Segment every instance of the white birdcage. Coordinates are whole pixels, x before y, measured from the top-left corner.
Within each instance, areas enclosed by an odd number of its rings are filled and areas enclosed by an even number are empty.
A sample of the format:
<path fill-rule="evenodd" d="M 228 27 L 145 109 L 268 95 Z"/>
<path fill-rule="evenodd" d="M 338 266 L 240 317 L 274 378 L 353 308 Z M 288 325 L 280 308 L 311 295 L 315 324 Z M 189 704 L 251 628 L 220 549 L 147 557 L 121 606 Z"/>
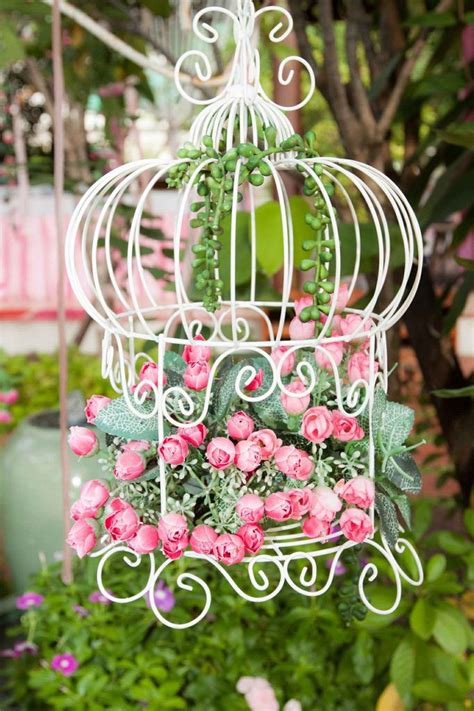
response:
<path fill-rule="evenodd" d="M 358 161 L 334 157 L 297 158 L 297 151 L 291 149 L 265 157 L 265 186 L 248 185 L 243 202 L 239 202 L 239 174 L 245 163 L 238 158 L 231 193 L 228 299 L 221 297 L 214 313 L 192 298 L 193 280 L 190 267 L 192 238 L 186 237 L 190 204 L 196 198 L 193 177 L 181 191 L 175 223 L 173 245 L 175 301 L 171 304 L 158 304 L 150 290 L 141 253 L 142 218 L 152 190 L 177 166 L 190 160 L 183 157 L 166 164 L 154 159 L 138 161 L 106 173 L 82 198 L 70 223 L 67 240 L 67 272 L 83 309 L 104 329 L 103 373 L 126 401 L 131 412 L 156 426 L 156 440 L 163 439 L 165 428 L 197 424 L 205 419 L 221 367 L 234 354 L 249 353 L 265 359 L 271 378 L 264 383 L 264 392 L 252 393 L 244 389 L 257 373 L 251 365 L 241 369 L 234 387 L 243 402 L 263 401 L 274 392 L 288 392 L 281 376 L 286 358 L 311 344 L 317 352 L 334 341 L 366 341 L 371 366 L 368 377 L 356 379 L 348 388 L 341 381 L 335 360 L 328 354 L 336 389 L 338 410 L 353 416 L 366 412 L 370 424 L 375 387 L 387 388 L 386 332 L 405 313 L 417 288 L 422 264 L 422 237 L 414 212 L 397 186 L 379 171 Z M 233 23 L 236 48 L 227 84 L 214 99 L 187 99 L 204 107 L 191 128 L 189 142 L 198 146 L 209 135 L 216 150 L 225 138 L 226 150 L 247 141 L 262 145 L 262 128 L 275 127 L 277 144 L 291 137 L 294 131 L 283 111 L 299 109 L 310 100 L 315 84 L 310 65 L 299 57 L 286 58 L 280 65 L 277 80 L 286 86 L 292 78 L 291 62 L 298 62 L 310 73 L 310 92 L 297 106 L 281 107 L 267 96 L 260 82 L 260 56 L 255 44 L 256 25 L 265 13 L 279 13 L 282 19 L 269 33 L 271 42 L 283 42 L 292 30 L 292 17 L 282 8 L 268 6 L 256 11 L 251 0 L 238 0 L 235 14 L 225 7 L 209 7 L 195 14 L 192 30 L 208 44 L 218 41 L 217 31 L 205 21 L 209 13 L 224 13 Z M 313 339 L 287 340 L 284 327 L 293 304 L 290 294 L 296 285 L 292 213 L 282 174 L 294 170 L 314 181 L 324 201 L 329 219 L 322 239 L 333 242 L 333 280 L 336 297 L 348 272 L 348 296 L 352 295 L 362 275 L 364 251 L 360 222 L 371 222 L 376 272 L 363 307 L 347 310 L 360 318 L 351 334 L 331 336 L 331 326 L 336 315 L 337 298 L 333 298 L 324 323 Z M 296 523 L 267 529 L 264 547 L 256 556 L 245 558 L 251 592 L 240 588 L 226 569 L 213 557 L 186 551 L 185 557 L 200 558 L 217 567 L 237 593 L 249 601 L 265 601 L 278 594 L 285 582 L 301 595 L 320 596 L 332 585 L 341 554 L 356 543 L 341 539 L 340 532 L 331 533 L 325 546 L 301 533 Z M 207 344 L 216 355 L 200 409 L 181 385 L 164 386 L 160 376 L 157 384 L 137 380 L 140 367 L 147 359 L 157 363 L 162 372 L 166 351 L 190 344 L 204 328 L 210 329 Z M 256 204 L 270 184 L 280 208 L 281 227 L 277 236 L 283 256 L 280 299 L 258 300 Z M 359 593 L 367 608 L 382 615 L 391 613 L 401 600 L 402 580 L 420 586 L 423 576 L 420 562 L 410 542 L 400 537 L 394 548 L 389 548 L 382 536 L 381 543 L 371 537 L 365 542 L 377 550 L 391 568 L 396 589 L 394 605 L 380 610 L 369 601 L 364 587 L 379 574 L 371 562 L 360 571 Z M 123 544 L 112 543 L 99 551 L 98 583 L 102 593 L 115 602 L 129 602 L 154 589 L 163 572 L 174 562 L 166 558 L 156 570 L 154 555 L 150 555 L 150 571 L 146 588 L 123 600 L 110 593 L 102 580 L 107 559 L 120 552 L 129 566 L 139 564 L 140 556 Z M 238 214 L 244 204 L 249 213 L 251 278 L 247 297 L 238 296 L 236 279 Z M 120 204 L 133 204 L 126 257 L 128 278 L 120 283 L 117 278 L 113 230 Z M 212 594 L 206 582 L 192 573 L 181 573 L 176 584 L 185 591 L 197 583 L 206 595 L 203 609 L 191 622 L 175 624 L 166 619 L 151 599 L 152 612 L 164 623 L 179 629 L 196 623 L 207 614 Z M 205 54 L 192 49 L 181 57 L 176 67 L 176 83 L 181 95 L 187 96 L 178 79 L 181 66 L 195 57 L 195 72 L 201 80 L 209 79 L 211 67 Z M 306 387 L 301 397 L 315 389 L 314 369 L 302 358 L 297 371 Z M 412 554 L 417 575 L 409 576 L 394 557 L 407 550 Z M 160 462 L 161 514 L 167 513 L 167 480 L 164 462 Z M 387 299 L 386 278 L 395 263 L 399 280 Z M 374 477 L 374 441 L 369 437 L 368 476 Z M 278 365 L 272 358 L 270 351 L 279 345 L 289 348 Z M 132 203 L 133 187 L 146 176 L 147 183 L 138 200 Z M 155 396 L 146 413 L 141 406 L 151 389 Z M 343 267 L 343 254 L 350 254 L 351 268 Z M 292 562 L 304 560 L 304 567 L 295 572 Z M 329 569 L 323 583 L 319 583 L 320 569 Z M 342 231 L 339 214 L 344 212 L 346 225 Z M 266 565 L 276 572 L 273 576 L 265 574 Z M 338 214 L 332 204 L 338 200 Z M 204 164 L 196 167 L 196 177 Z"/>

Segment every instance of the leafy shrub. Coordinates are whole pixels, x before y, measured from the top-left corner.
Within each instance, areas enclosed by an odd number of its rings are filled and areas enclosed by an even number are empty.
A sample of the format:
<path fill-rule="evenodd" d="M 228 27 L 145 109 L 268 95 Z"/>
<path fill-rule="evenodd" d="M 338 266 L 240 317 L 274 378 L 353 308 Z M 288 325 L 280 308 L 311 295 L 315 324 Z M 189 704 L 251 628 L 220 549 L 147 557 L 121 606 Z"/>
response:
<path fill-rule="evenodd" d="M 472 617 L 472 594 L 464 590 L 474 582 L 474 559 L 471 539 L 474 534 L 474 512 L 467 512 L 465 536 L 446 531 L 426 534 L 431 521 L 432 503 L 423 501 L 416 505 L 414 528 L 417 548 L 423 552 L 426 581 L 420 588 L 406 587 L 399 609 L 389 616 L 377 616 L 369 612 L 364 620 L 345 627 L 341 623 L 334 592 L 315 600 L 299 596 L 286 586 L 275 600 L 259 605 L 250 604 L 235 595 L 224 580 L 206 568 L 214 599 L 207 620 L 189 630 L 175 631 L 158 624 L 143 600 L 128 605 L 91 603 L 88 596 L 95 587 L 95 561 L 87 560 L 76 565 L 75 581 L 65 588 L 54 566 L 37 575 L 32 589 L 46 596 L 42 605 L 23 614 L 20 625 L 10 632 L 17 637 L 31 631 L 39 653 L 6 661 L 6 685 L 12 701 L 25 711 L 45 709 L 120 710 L 143 708 L 243 711 L 247 705 L 234 686 L 241 675 L 265 676 L 273 685 L 281 701 L 296 697 L 308 711 L 366 711 L 376 707 L 377 699 L 391 681 L 408 709 L 464 710 L 473 674 L 472 658 L 467 657 L 474 640 L 467 619 Z M 380 578 L 367 586 L 368 597 L 381 607 L 390 607 L 394 594 L 386 563 L 378 553 L 369 558 L 379 566 Z M 111 570 L 110 584 L 115 593 L 138 589 L 137 572 L 123 566 Z M 178 604 L 168 617 L 179 622 L 188 619 L 185 607 L 202 603 L 198 588 L 192 593 L 177 593 Z M 72 652 L 80 667 L 68 678 L 49 668 L 53 655 Z M 166 582 L 173 587 L 177 570 L 190 563 L 179 561 L 169 569 L 175 573 Z M 88 614 L 82 618 L 72 606 L 81 604 Z M 235 568 L 231 573 L 243 584 L 243 572 Z"/>

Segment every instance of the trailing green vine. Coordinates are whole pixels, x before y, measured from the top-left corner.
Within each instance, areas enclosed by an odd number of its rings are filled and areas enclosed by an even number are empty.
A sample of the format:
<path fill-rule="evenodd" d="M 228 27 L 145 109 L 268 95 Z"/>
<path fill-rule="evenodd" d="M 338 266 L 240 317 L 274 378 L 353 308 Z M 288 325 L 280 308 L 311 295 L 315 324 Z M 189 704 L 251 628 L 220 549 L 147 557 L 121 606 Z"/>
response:
<path fill-rule="evenodd" d="M 226 132 L 217 151 L 211 136 L 204 136 L 199 147 L 188 142 L 179 150 L 177 156 L 184 161 L 171 167 L 167 181 L 169 187 L 181 188 L 192 180 L 195 185 L 199 199 L 191 203 L 190 209 L 194 214 L 189 226 L 201 229 L 199 240 L 192 248 L 194 254 L 193 267 L 196 278 L 195 285 L 198 291 L 203 293 L 203 305 L 210 313 L 217 310 L 225 286 L 219 272 L 224 218 L 232 213 L 234 201 L 240 202 L 243 198 L 243 188 L 246 182 L 254 187 L 262 186 L 266 178 L 272 175 L 273 169 L 267 158 L 278 153 L 294 152 L 299 160 L 318 157 L 315 134 L 311 130 L 302 137 L 296 133 L 277 144 L 276 131 L 273 125 L 261 130 L 259 137 L 266 144 L 263 148 L 248 141 L 226 150 Z M 316 178 L 308 172 L 308 167 L 299 162 L 297 169 L 305 175 L 303 191 L 306 196 L 312 198 L 312 208 L 305 216 L 306 223 L 315 231 L 314 239 L 304 241 L 303 248 L 309 255 L 299 264 L 302 271 L 313 271 L 313 276 L 304 283 L 304 291 L 313 297 L 313 304 L 304 308 L 299 316 L 303 322 L 314 321 L 316 335 L 323 326 L 319 316 L 329 313 L 331 294 L 335 287 L 329 279 L 329 264 L 333 256 L 334 241 L 328 238 L 326 229 L 330 221 L 328 205 L 322 191 L 330 198 L 335 190 L 332 183 L 322 181 L 323 167 L 316 162 L 311 168 Z"/>

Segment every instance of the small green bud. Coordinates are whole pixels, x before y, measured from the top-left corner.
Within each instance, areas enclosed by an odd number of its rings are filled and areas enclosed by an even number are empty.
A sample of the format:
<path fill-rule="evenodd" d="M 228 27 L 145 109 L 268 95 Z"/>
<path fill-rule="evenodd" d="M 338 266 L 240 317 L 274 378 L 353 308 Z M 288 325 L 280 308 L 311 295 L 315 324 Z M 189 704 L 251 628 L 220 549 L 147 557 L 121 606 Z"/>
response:
<path fill-rule="evenodd" d="M 205 135 L 204 137 L 203 135 L 202 141 L 203 145 L 208 148 L 211 147 L 213 147 L 213 140 L 211 136 L 209 135 Z"/>
<path fill-rule="evenodd" d="M 335 288 L 333 282 L 327 281 L 320 283 L 320 287 L 329 294 L 333 293 Z"/>
<path fill-rule="evenodd" d="M 312 320 L 317 321 L 320 317 L 320 310 L 315 306 L 311 306 L 313 307 L 308 307 L 310 308 L 311 318 Z"/>
<path fill-rule="evenodd" d="M 302 249 L 305 251 L 310 251 L 314 249 L 317 245 L 318 244 L 316 241 L 312 240 L 304 240 L 302 244 Z"/>
<path fill-rule="evenodd" d="M 197 188 L 197 192 L 199 196 L 203 197 L 208 195 L 209 193 L 209 189 L 205 181 L 200 181 Z"/>
<path fill-rule="evenodd" d="M 315 294 L 318 288 L 318 286 L 315 282 L 311 281 L 306 281 L 303 286 L 303 290 L 308 294 L 313 295 Z"/>
<path fill-rule="evenodd" d="M 237 161 L 236 159 L 229 159 L 231 160 L 226 160 L 225 165 L 225 170 L 228 172 L 235 172 Z"/>
<path fill-rule="evenodd" d="M 252 185 L 257 187 L 262 185 L 264 182 L 264 176 L 258 173 L 251 173 L 249 177 L 249 181 Z"/>
<path fill-rule="evenodd" d="M 267 177 L 271 175 L 272 175 L 272 169 L 268 162 L 264 160 L 260 160 L 258 163 L 258 168 L 261 174 Z"/>
<path fill-rule="evenodd" d="M 304 323 L 306 323 L 313 319 L 312 318 L 311 311 L 312 313 L 312 307 L 306 307 L 300 312 L 299 317 L 299 319 Z"/>
<path fill-rule="evenodd" d="M 301 262 L 300 269 L 303 271 L 307 271 L 315 267 L 316 266 L 316 262 L 314 260 L 310 259 L 303 259 Z"/>
<path fill-rule="evenodd" d="M 277 135 L 277 131 L 275 127 L 273 126 L 267 126 L 264 131 L 265 136 L 267 143 L 271 148 L 275 147 Z"/>

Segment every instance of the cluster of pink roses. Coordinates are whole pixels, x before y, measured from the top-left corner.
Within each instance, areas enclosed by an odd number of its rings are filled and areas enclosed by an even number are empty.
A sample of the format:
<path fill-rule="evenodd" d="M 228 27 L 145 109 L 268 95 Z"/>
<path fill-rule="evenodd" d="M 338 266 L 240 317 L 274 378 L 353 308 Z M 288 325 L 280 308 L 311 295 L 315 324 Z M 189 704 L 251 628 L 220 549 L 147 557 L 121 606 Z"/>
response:
<path fill-rule="evenodd" d="M 19 394 L 17 390 L 13 388 L 6 390 L 0 390 L 0 404 L 6 407 L 0 407 L 0 424 L 9 424 L 12 420 L 12 416 L 8 408 L 10 406 L 14 404 L 18 400 Z"/>

